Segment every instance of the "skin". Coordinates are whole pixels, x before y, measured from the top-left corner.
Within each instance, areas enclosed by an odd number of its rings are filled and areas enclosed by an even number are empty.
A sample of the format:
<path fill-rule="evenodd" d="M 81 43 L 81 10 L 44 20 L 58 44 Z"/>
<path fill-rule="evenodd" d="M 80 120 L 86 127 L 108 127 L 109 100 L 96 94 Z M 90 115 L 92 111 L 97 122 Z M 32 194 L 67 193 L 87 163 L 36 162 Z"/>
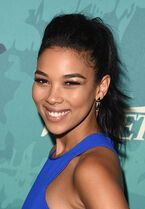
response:
<path fill-rule="evenodd" d="M 33 87 L 33 98 L 37 108 L 48 130 L 56 136 L 56 151 L 53 156 L 54 158 L 64 154 L 89 135 L 93 133 L 101 132 L 96 122 L 97 114 L 95 110 L 95 102 L 98 98 L 102 99 L 107 92 L 110 83 L 110 79 L 109 75 L 104 76 L 101 81 L 97 84 L 94 82 L 95 78 L 95 71 L 84 60 L 82 54 L 71 49 L 58 47 L 55 46 L 49 49 L 46 49 L 40 56 L 38 60 L 37 69 L 35 73 L 35 81 Z M 121 174 L 118 158 L 113 151 L 104 147 L 97 147 L 89 150 L 73 159 L 68 165 L 47 188 L 45 196 L 46 201 L 50 208 L 56 209 L 58 208 L 77 209 L 81 208 L 94 209 L 124 209 L 128 208 L 127 204 L 121 189 L 122 185 Z M 62 117 L 51 117 L 47 112 L 66 112 L 66 115 Z"/>

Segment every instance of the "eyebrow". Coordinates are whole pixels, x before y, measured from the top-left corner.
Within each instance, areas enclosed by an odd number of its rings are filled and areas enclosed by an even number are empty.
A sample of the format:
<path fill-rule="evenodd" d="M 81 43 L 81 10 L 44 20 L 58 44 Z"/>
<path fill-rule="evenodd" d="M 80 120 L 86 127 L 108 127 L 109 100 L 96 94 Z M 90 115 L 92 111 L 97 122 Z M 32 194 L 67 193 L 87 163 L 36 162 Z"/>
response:
<path fill-rule="evenodd" d="M 62 76 L 66 78 L 71 78 L 78 77 L 84 79 L 85 79 L 87 78 L 81 75 L 82 74 L 75 73 L 73 74 L 69 74 Z"/>
<path fill-rule="evenodd" d="M 67 74 L 62 77 L 67 78 L 71 78 L 78 77 L 84 79 L 85 79 L 87 78 L 78 73 L 74 73 L 72 74 Z M 38 70 L 34 73 L 37 74 L 48 77 L 48 74 L 47 74 L 42 71 Z"/>
<path fill-rule="evenodd" d="M 37 74 L 48 77 L 48 75 L 42 71 L 38 70 L 34 73 Z"/>

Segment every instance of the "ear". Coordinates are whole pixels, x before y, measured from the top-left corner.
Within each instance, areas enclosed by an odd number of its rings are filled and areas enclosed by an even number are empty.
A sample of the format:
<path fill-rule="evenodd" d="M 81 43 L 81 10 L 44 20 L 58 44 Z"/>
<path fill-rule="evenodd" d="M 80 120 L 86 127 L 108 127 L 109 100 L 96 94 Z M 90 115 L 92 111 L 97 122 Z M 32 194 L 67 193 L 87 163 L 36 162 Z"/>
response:
<path fill-rule="evenodd" d="M 106 94 L 109 88 L 110 82 L 111 80 L 110 75 L 105 75 L 97 86 L 96 89 L 96 99 L 97 101 L 99 97 L 101 101 L 103 98 Z"/>

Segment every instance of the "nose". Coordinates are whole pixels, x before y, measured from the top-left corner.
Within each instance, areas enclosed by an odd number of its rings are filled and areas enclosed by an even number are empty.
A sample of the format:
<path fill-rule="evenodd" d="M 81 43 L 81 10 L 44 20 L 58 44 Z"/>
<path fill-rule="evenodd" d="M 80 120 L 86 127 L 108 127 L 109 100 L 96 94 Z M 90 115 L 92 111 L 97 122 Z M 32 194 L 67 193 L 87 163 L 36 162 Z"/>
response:
<path fill-rule="evenodd" d="M 59 87 L 54 87 L 52 86 L 49 90 L 49 92 L 48 92 L 46 100 L 47 102 L 48 103 L 52 105 L 59 103 L 59 104 L 63 102 L 64 100 L 61 92 Z"/>

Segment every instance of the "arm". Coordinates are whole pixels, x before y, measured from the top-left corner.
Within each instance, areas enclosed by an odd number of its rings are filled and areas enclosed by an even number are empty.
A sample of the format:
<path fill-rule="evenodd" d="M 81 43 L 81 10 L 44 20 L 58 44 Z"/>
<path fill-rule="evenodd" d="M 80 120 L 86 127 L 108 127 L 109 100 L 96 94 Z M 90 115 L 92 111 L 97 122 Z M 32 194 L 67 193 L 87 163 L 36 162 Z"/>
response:
<path fill-rule="evenodd" d="M 76 169 L 74 177 L 74 183 L 78 194 L 81 200 L 87 209 L 128 209 L 127 203 L 121 188 L 121 181 L 120 170 L 118 160 L 116 156 L 113 152 L 109 150 L 104 150 L 108 154 L 106 155 L 102 154 L 102 150 L 99 155 L 99 153 L 90 155 L 85 158 L 81 161 Z M 103 148 L 101 149 L 105 149 L 107 148 Z"/>

